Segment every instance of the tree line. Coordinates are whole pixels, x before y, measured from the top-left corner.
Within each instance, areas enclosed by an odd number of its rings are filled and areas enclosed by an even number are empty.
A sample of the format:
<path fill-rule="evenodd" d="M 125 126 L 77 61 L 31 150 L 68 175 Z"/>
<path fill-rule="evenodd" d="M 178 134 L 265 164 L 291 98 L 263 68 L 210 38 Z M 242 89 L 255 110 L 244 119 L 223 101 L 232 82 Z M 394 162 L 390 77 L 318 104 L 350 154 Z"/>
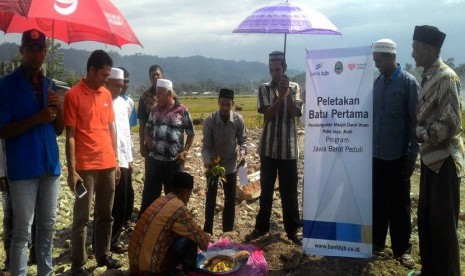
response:
<path fill-rule="evenodd" d="M 214 94 L 218 93 L 221 88 L 228 88 L 234 90 L 237 95 L 248 95 L 255 94 L 260 84 L 270 80 L 266 79 L 237 83 L 233 83 L 209 79 L 196 81 L 178 82 L 174 81 L 174 90 L 181 95 L 186 95 L 201 94 L 205 92 L 210 92 Z M 53 43 L 51 39 L 47 38 L 46 42 L 47 52 L 46 60 L 44 62 L 44 70 L 46 75 L 65 82 L 71 87 L 78 82 L 80 77 L 72 70 L 67 70 L 64 61 L 64 53 L 60 51 L 61 45 L 58 41 Z M 10 73 L 19 66 L 22 57 L 18 51 L 9 61 L 0 61 L 0 77 Z M 465 63 L 456 65 L 455 58 L 449 58 L 443 61 L 450 66 L 457 74 L 463 83 L 465 80 Z M 151 86 L 147 79 L 147 83 L 143 85 L 130 85 L 129 92 L 133 97 L 137 98 Z M 421 80 L 422 68 L 415 68 L 411 63 L 406 63 L 403 68 L 415 76 L 419 82 Z M 305 72 L 291 76 L 289 80 L 299 83 L 302 89 L 305 89 Z M 171 72 L 173 76 L 177 72 Z M 379 73 L 376 70 L 375 75 Z"/>
<path fill-rule="evenodd" d="M 459 77 L 461 81 L 461 83 L 464 83 L 465 79 L 465 62 L 464 64 L 460 64 L 456 66 L 455 62 L 455 58 L 449 58 L 445 60 L 443 60 L 449 67 L 455 71 L 455 72 Z M 412 64 L 408 63 L 406 63 L 403 69 L 415 76 L 418 82 L 420 83 L 422 78 L 423 69 L 421 68 L 415 68 Z"/>

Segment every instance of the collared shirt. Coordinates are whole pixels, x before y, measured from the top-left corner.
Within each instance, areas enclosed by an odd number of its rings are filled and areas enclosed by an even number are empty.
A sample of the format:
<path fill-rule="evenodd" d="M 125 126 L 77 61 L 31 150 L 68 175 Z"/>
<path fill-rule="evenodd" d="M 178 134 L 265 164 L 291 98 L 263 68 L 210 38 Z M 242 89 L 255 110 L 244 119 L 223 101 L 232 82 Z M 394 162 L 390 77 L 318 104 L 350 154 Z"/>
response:
<path fill-rule="evenodd" d="M 46 173 L 58 177 L 61 173 L 59 158 L 59 152 L 54 123 L 50 122 L 36 125 L 19 136 L 5 140 L 5 153 L 7 165 L 7 173 L 9 180 L 24 180 L 40 176 Z M 2 131 L 5 125 L 27 119 L 40 111 L 40 103 L 46 103 L 48 95 L 50 80 L 45 77 L 42 78 L 41 85 L 40 102 L 36 97 L 32 83 L 28 79 L 21 67 L 0 80 L 0 131 Z M 55 90 L 54 85 L 51 89 Z"/>
<path fill-rule="evenodd" d="M 203 139 L 202 156 L 205 163 L 213 164 L 214 159 L 219 156 L 220 158 L 220 163 L 225 169 L 227 175 L 236 171 L 237 151 L 237 145 L 239 145 L 239 149 L 244 156 L 246 153 L 246 148 L 247 138 L 243 116 L 231 110 L 229 118 L 225 123 L 222 118 L 218 110 L 207 117 L 204 122 L 203 133 Z"/>
<path fill-rule="evenodd" d="M 460 81 L 456 73 L 439 58 L 437 61 L 432 64 L 424 74 L 424 81 L 422 81 L 420 96 L 417 111 L 418 125 L 416 129 L 417 137 L 421 143 L 420 152 L 421 158 L 425 165 L 433 171 L 438 172 L 446 159 L 451 156 L 455 162 L 458 176 L 463 176 L 464 171 L 465 153 L 464 145 L 461 136 L 462 130 L 460 87 Z"/>
<path fill-rule="evenodd" d="M 128 103 L 122 97 L 118 97 L 115 99 L 113 99 L 113 108 L 115 116 L 115 126 L 117 138 L 117 147 L 119 163 L 119 167 L 125 168 L 129 168 L 129 162 L 133 162 L 132 145 L 131 133 L 129 123 L 128 112 L 127 114 L 128 107 Z"/>
<path fill-rule="evenodd" d="M 137 111 L 137 119 L 147 122 L 152 108 L 157 102 L 156 97 L 156 93 L 155 88 L 152 87 L 143 93 L 139 101 L 139 103 Z"/>
<path fill-rule="evenodd" d="M 419 147 L 415 134 L 415 128 L 417 123 L 416 114 L 416 108 L 418 101 L 418 92 L 419 88 L 416 79 L 409 73 L 401 69 L 398 63 L 398 68 L 388 77 L 381 75 L 375 80 L 374 85 L 373 114 L 373 157 L 385 160 L 392 160 L 397 159 L 403 156 L 407 156 L 409 160 L 415 161 L 418 155 Z"/>
<path fill-rule="evenodd" d="M 184 131 L 188 136 L 195 134 L 191 117 L 187 108 L 183 105 L 176 102 L 175 105 L 169 108 L 156 105 L 151 110 L 146 126 L 146 131 L 148 130 L 152 137 L 154 145 L 149 154 L 150 157 L 161 161 L 174 161 L 177 159 L 177 155 L 184 149 Z"/>
<path fill-rule="evenodd" d="M 137 126 L 138 122 L 137 121 L 137 114 L 135 106 L 133 99 L 126 94 L 123 94 L 123 98 L 128 104 L 128 109 L 129 123 L 130 127 L 132 127 Z"/>
<path fill-rule="evenodd" d="M 191 214 L 187 209 L 184 203 L 171 192 L 167 195 L 159 198 L 152 203 L 142 215 L 138 221 L 132 234 L 128 250 L 129 264 L 131 273 L 164 273 L 172 264 L 170 259 L 167 255 L 169 249 L 176 237 L 182 237 L 187 238 L 197 243 L 201 250 L 206 250 L 208 245 L 209 239 L 208 237 L 195 222 Z"/>
<path fill-rule="evenodd" d="M 87 85 L 83 77 L 79 83 L 74 86 L 65 94 L 63 108 L 65 126 L 71 127 L 75 127 L 75 148 L 76 170 L 99 170 L 117 167 L 110 130 L 110 126 L 114 121 L 114 116 L 111 93 L 103 86 L 95 90 Z"/>
<path fill-rule="evenodd" d="M 278 113 L 274 119 L 265 122 L 258 148 L 258 154 L 277 159 L 292 160 L 298 158 L 297 122 L 295 117 L 289 115 L 287 111 L 288 107 L 288 97 L 285 97 L 283 103 L 280 107 Z M 271 82 L 260 85 L 258 92 L 258 112 L 264 114 L 266 110 L 278 99 L 278 93 L 275 87 L 271 87 Z M 302 116 L 302 103 L 300 93 L 300 89 L 297 83 L 290 82 L 289 87 L 292 98 L 297 107 L 297 117 Z"/>

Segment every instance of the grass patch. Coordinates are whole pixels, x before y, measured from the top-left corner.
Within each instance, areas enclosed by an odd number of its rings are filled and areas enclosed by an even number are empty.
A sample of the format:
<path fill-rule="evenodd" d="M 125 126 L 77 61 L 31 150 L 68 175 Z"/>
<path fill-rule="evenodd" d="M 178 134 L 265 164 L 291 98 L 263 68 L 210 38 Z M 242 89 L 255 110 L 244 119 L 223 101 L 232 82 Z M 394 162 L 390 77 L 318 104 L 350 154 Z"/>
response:
<path fill-rule="evenodd" d="M 191 96 L 189 97 L 180 97 L 179 101 L 188 108 L 193 120 L 194 119 L 204 119 L 213 112 L 218 110 L 218 98 L 211 96 Z M 244 117 L 245 124 L 248 129 L 256 128 L 260 127 L 263 123 L 263 115 L 257 112 L 257 96 L 236 96 L 235 99 L 235 106 L 243 107 L 241 111 L 236 111 Z M 131 128 L 132 132 L 138 132 L 139 126 Z M 201 130 L 203 125 L 195 126 L 196 130 Z M 139 102 L 135 100 L 136 110 Z M 235 108 L 232 109 L 235 111 Z"/>
<path fill-rule="evenodd" d="M 213 112 L 218 110 L 218 98 L 209 96 L 198 96 L 196 97 L 181 97 L 180 102 L 186 106 L 189 110 L 193 119 L 205 118 Z M 242 111 L 236 111 L 243 116 L 247 128 L 256 128 L 262 125 L 263 120 L 263 116 L 257 112 L 257 96 L 236 96 L 235 99 L 235 105 L 241 107 L 242 107 Z M 198 125 L 196 128 L 201 129 Z"/>

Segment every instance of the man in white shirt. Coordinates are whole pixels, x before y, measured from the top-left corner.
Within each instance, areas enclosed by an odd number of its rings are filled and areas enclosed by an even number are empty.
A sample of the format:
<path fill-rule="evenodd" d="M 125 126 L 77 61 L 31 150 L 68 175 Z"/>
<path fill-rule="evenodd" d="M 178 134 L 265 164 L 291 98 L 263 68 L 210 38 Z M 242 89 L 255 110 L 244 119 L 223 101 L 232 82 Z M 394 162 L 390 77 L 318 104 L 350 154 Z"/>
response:
<path fill-rule="evenodd" d="M 112 68 L 111 72 L 106 84 L 106 88 L 111 92 L 113 101 L 113 106 L 115 117 L 115 127 L 117 135 L 117 148 L 119 160 L 119 164 L 121 175 L 119 183 L 116 187 L 112 215 L 114 219 L 112 230 L 111 245 L 111 251 L 120 254 L 127 251 L 127 246 L 120 244 L 119 239 L 125 220 L 128 197 L 128 192 L 130 184 L 130 172 L 132 169 L 133 156 L 132 151 L 132 144 L 128 113 L 128 104 L 120 95 L 124 85 L 124 71 L 118 68 Z"/>
<path fill-rule="evenodd" d="M 128 104 L 128 115 L 130 128 L 134 127 L 138 125 L 137 113 L 134 101 L 128 94 L 129 78 L 129 72 L 123 67 L 116 67 L 124 71 L 124 84 L 120 95 Z M 125 221 L 125 227 L 128 229 L 134 229 L 135 224 L 132 220 L 132 216 L 134 207 L 134 190 L 132 184 L 132 170 L 129 170 L 129 179 L 127 199 Z M 132 148 L 134 148 L 134 144 L 132 144 Z"/>

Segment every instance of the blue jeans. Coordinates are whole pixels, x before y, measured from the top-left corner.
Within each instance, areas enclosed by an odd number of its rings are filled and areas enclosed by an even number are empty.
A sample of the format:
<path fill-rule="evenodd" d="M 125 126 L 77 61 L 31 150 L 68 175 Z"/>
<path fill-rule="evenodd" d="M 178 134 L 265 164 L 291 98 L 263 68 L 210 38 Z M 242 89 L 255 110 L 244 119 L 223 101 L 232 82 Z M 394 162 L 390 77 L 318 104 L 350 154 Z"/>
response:
<path fill-rule="evenodd" d="M 12 211 L 10 199 L 9 192 L 2 192 L 3 202 L 2 200 L 3 210 L 3 216 L 4 214 L 2 225 L 3 223 L 3 243 L 4 249 L 6 256 L 6 260 L 4 261 L 8 260 L 10 249 L 11 242 L 11 238 L 13 223 Z"/>
<path fill-rule="evenodd" d="M 57 200 L 59 189 L 59 176 L 51 176 L 49 173 L 42 176 L 24 180 L 10 181 L 10 196 L 13 213 L 13 229 L 11 246 L 10 251 L 10 269 L 11 275 L 27 275 L 28 243 L 31 236 L 31 228 L 34 216 L 34 212 L 36 212 L 36 247 L 37 269 L 38 275 L 51 275 L 53 271 L 52 258 L 52 253 L 54 229 L 56 218 Z"/>

